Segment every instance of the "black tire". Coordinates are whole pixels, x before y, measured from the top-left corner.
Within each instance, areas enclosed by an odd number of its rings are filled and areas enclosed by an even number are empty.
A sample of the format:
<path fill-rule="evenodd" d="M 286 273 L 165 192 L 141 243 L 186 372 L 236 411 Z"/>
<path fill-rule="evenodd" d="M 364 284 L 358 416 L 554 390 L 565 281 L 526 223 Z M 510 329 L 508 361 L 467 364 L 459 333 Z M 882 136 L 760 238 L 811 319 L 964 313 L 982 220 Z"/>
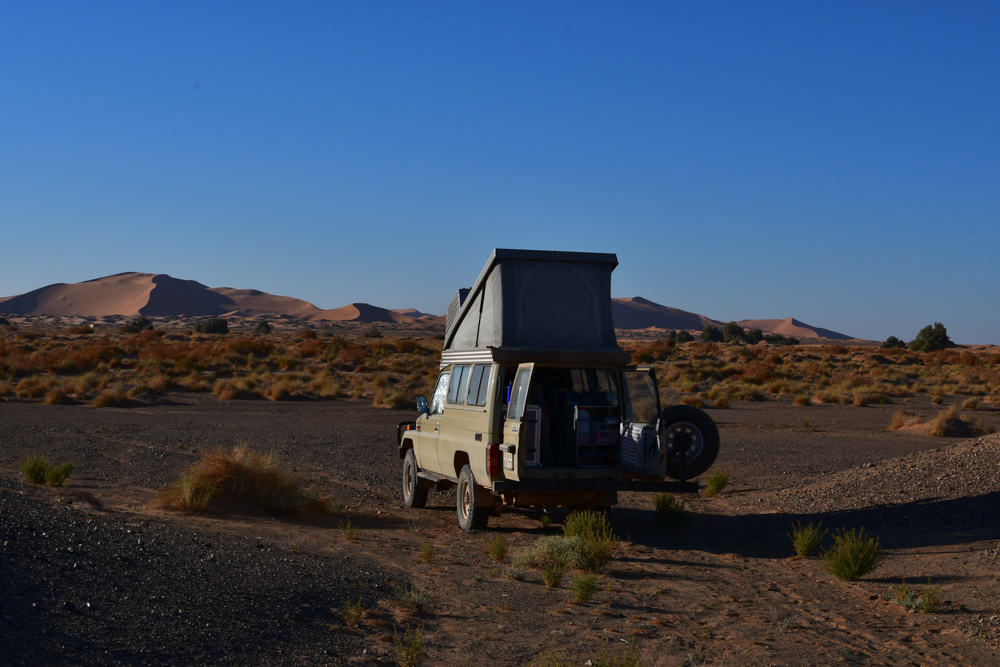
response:
<path fill-rule="evenodd" d="M 720 440 L 718 430 L 712 418 L 702 410 L 689 405 L 678 405 L 662 410 L 663 435 L 660 442 L 669 450 L 676 445 L 682 445 L 687 441 L 685 468 L 681 470 L 679 453 L 668 458 L 666 473 L 671 478 L 679 480 L 693 479 L 707 471 L 715 461 L 719 452 Z"/>
<path fill-rule="evenodd" d="M 476 482 L 470 467 L 467 463 L 462 469 L 459 476 L 456 494 L 458 522 L 463 531 L 482 530 L 487 528 L 491 507 L 475 505 L 476 491 Z"/>
<path fill-rule="evenodd" d="M 413 449 L 409 448 L 406 453 L 403 464 L 403 497 L 405 505 L 412 508 L 423 508 L 426 504 L 428 493 L 428 488 L 419 486 L 418 474 L 419 470 Z"/>

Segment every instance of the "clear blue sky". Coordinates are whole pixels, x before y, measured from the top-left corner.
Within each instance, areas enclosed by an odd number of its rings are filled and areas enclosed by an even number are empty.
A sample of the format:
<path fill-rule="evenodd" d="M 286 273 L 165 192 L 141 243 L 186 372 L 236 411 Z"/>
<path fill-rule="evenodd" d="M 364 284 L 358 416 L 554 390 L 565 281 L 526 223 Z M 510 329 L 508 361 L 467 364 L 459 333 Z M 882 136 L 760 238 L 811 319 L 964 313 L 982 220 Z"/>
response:
<path fill-rule="evenodd" d="M 958 343 L 1000 343 L 1000 2 L 839 2 L 87 2 L 0 3 L 0 295 L 15 295 L 55 282 L 76 282 L 124 271 L 164 273 L 218 287 L 254 288 L 334 308 L 354 301 L 443 313 L 456 288 L 472 283 L 493 246 L 617 252 L 614 296 L 640 296 L 722 320 L 789 317 L 859 337 L 911 339 L 927 323 L 942 321 Z"/>

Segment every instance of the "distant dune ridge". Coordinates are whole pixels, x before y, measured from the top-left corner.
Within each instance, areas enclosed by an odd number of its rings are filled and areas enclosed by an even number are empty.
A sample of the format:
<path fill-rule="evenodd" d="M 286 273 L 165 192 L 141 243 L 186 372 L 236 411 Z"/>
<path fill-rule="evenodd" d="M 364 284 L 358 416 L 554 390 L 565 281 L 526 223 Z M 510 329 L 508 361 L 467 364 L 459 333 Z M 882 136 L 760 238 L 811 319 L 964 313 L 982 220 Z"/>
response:
<path fill-rule="evenodd" d="M 270 294 L 253 289 L 210 288 L 196 281 L 177 279 L 165 274 L 133 273 L 129 272 L 73 284 L 57 283 L 22 295 L 0 299 L 0 312 L 15 315 L 48 315 L 101 317 L 110 315 L 162 317 L 229 317 L 302 319 L 311 321 L 404 322 L 437 322 L 443 319 L 411 309 L 393 311 L 363 303 L 356 303 L 330 310 L 323 310 L 303 300 Z"/>
<path fill-rule="evenodd" d="M 12 315 L 45 315 L 103 317 L 112 315 L 162 317 L 215 317 L 274 318 L 313 321 L 417 324 L 444 324 L 444 318 L 409 308 L 391 310 L 364 303 L 354 303 L 334 309 L 323 310 L 308 302 L 291 297 L 273 295 L 253 289 L 210 288 L 196 281 L 179 279 L 163 274 L 128 272 L 73 284 L 58 283 L 17 296 L 0 298 L 0 313 Z M 710 325 L 721 327 L 726 323 L 694 313 L 661 305 L 640 297 L 612 299 L 612 315 L 616 329 L 701 330 Z M 850 336 L 805 324 L 792 318 L 744 320 L 738 323 L 747 328 L 757 328 L 767 333 L 778 333 L 802 339 L 819 338 L 850 341 Z"/>

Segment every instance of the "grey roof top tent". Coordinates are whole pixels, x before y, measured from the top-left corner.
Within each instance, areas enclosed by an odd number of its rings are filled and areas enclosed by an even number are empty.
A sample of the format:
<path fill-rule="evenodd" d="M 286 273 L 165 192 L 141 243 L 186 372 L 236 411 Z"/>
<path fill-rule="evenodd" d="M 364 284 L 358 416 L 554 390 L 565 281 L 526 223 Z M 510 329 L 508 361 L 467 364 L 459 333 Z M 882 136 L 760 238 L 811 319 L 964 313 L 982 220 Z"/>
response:
<path fill-rule="evenodd" d="M 527 250 L 495 249 L 472 287 L 459 290 L 448 309 L 443 356 L 458 360 L 457 352 L 487 351 L 495 361 L 582 361 L 581 354 L 598 363 L 619 364 L 628 363 L 629 353 L 618 348 L 613 324 L 611 306 L 611 274 L 618 263 L 616 254 Z"/>

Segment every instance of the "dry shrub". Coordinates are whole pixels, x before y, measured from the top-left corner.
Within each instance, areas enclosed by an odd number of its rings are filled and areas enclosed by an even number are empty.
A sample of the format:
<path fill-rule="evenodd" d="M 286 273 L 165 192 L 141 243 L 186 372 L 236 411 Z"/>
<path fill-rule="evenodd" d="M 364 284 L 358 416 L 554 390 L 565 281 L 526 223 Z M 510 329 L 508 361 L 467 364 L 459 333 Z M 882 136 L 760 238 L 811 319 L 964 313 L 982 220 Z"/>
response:
<path fill-rule="evenodd" d="M 681 403 L 695 407 L 701 408 L 703 404 L 701 399 L 696 396 L 686 396 L 681 399 Z"/>
<path fill-rule="evenodd" d="M 317 331 L 310 329 L 304 329 L 298 333 L 298 338 L 305 340 L 312 340 L 317 339 L 318 335 Z"/>
<path fill-rule="evenodd" d="M 53 384 L 52 379 L 44 379 L 37 376 L 31 376 L 22 379 L 17 385 L 15 391 L 17 396 L 23 398 L 38 398 L 43 396 L 52 388 Z"/>
<path fill-rule="evenodd" d="M 118 385 L 106 389 L 96 396 L 90 405 L 95 408 L 118 407 L 125 407 L 128 403 L 128 399 L 126 394 L 120 385 Z"/>
<path fill-rule="evenodd" d="M 993 430 L 978 419 L 971 419 L 959 413 L 957 406 L 952 406 L 946 410 L 942 411 L 935 420 L 930 431 L 930 436 L 941 437 L 972 437 L 990 434 Z"/>
<path fill-rule="evenodd" d="M 302 387 L 301 382 L 287 378 L 282 378 L 275 382 L 264 391 L 264 397 L 272 401 L 288 400 L 294 393 L 300 391 Z"/>
<path fill-rule="evenodd" d="M 73 327 L 68 329 L 67 333 L 71 335 L 89 335 L 94 333 L 94 329 L 93 325 L 81 325 L 83 326 Z"/>
<path fill-rule="evenodd" d="M 729 404 L 728 398 L 724 396 L 719 396 L 721 397 L 716 398 L 713 405 L 717 408 L 727 408 Z"/>
<path fill-rule="evenodd" d="M 44 403 L 50 405 L 65 405 L 70 404 L 74 401 L 70 400 L 62 387 L 54 387 L 47 392 L 45 396 Z"/>
<path fill-rule="evenodd" d="M 239 445 L 228 451 L 218 449 L 206 455 L 174 484 L 160 491 L 157 503 L 162 508 L 185 512 L 203 511 L 213 505 L 247 502 L 281 514 L 302 516 L 329 513 L 329 498 L 321 495 L 312 487 L 304 488 L 300 479 L 286 472 L 275 453 L 265 454 L 255 451 L 244 445 Z"/>
<path fill-rule="evenodd" d="M 912 426 L 921 423 L 922 419 L 918 414 L 905 410 L 899 410 L 894 415 L 890 426 L 890 430 L 897 430 L 901 428 Z"/>
<path fill-rule="evenodd" d="M 812 403 L 811 399 L 808 395 L 800 394 L 795 397 L 794 401 L 794 405 L 799 406 L 808 406 Z"/>
<path fill-rule="evenodd" d="M 231 352 L 243 355 L 252 354 L 263 356 L 268 356 L 274 351 L 274 344 L 267 339 L 259 338 L 240 337 L 231 339 L 226 342 L 226 349 Z"/>
<path fill-rule="evenodd" d="M 220 380 L 216 382 L 213 391 L 221 400 L 249 400 L 261 397 L 261 392 L 257 390 L 253 380 L 246 378 L 236 378 L 231 380 Z"/>
<path fill-rule="evenodd" d="M 977 398 L 969 398 L 963 402 L 961 406 L 963 410 L 978 410 L 980 406 L 980 400 Z"/>

